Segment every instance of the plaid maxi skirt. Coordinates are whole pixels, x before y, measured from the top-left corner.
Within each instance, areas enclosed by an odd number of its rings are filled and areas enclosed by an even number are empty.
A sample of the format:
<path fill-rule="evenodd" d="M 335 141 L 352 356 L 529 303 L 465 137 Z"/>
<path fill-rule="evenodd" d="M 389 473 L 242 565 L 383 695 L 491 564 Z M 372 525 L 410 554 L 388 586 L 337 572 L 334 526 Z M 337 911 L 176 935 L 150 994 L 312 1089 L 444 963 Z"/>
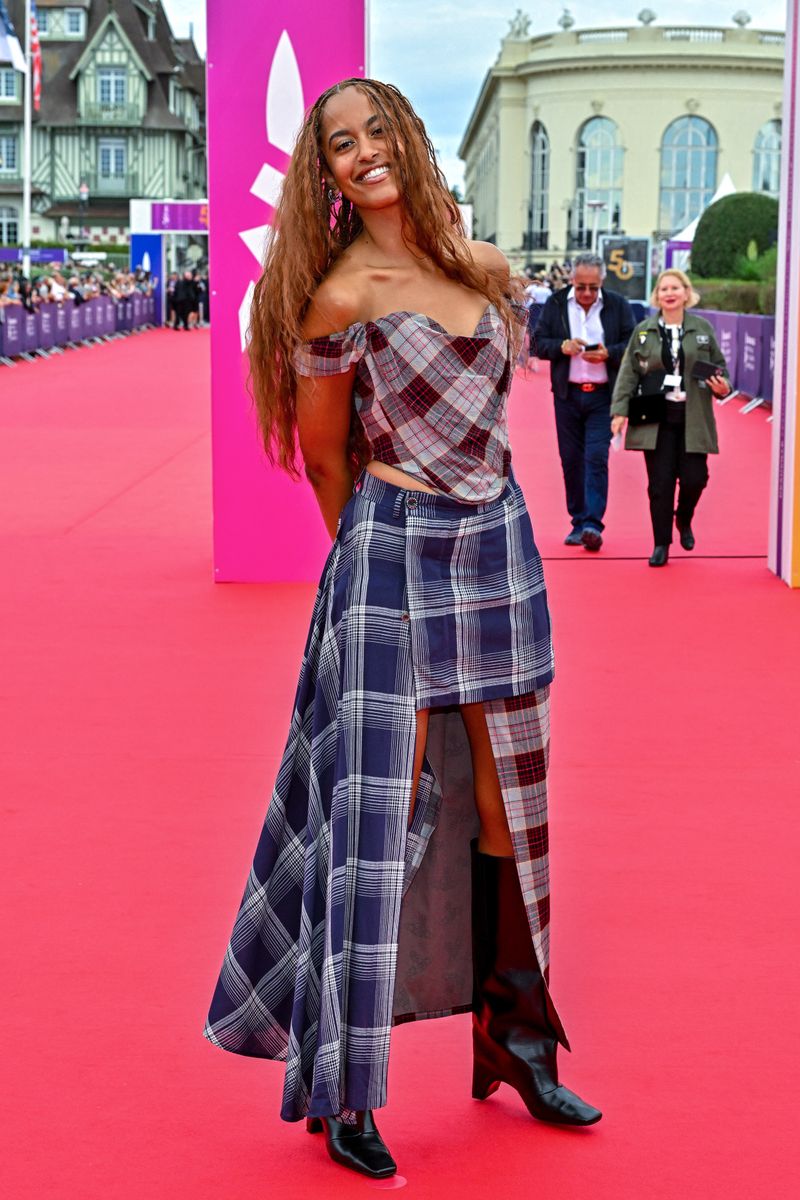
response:
<path fill-rule="evenodd" d="M 364 473 L 343 514 L 317 593 L 284 755 L 206 1024 L 205 1037 L 227 1051 L 286 1062 L 282 1119 L 348 1114 L 385 1105 L 391 1026 L 402 1021 L 469 1011 L 472 1005 L 469 842 L 477 833 L 469 746 L 458 705 L 483 702 L 534 946 L 545 980 L 548 975 L 549 893 L 546 777 L 549 741 L 549 687 L 553 674 L 551 639 L 542 567 L 522 493 L 512 476 L 498 499 L 474 506 L 429 493 L 402 490 Z M 407 822 L 413 774 L 417 710 L 431 708 L 425 758 L 411 825 Z M 550 1010 L 559 1038 L 568 1045 L 554 1008 Z"/>

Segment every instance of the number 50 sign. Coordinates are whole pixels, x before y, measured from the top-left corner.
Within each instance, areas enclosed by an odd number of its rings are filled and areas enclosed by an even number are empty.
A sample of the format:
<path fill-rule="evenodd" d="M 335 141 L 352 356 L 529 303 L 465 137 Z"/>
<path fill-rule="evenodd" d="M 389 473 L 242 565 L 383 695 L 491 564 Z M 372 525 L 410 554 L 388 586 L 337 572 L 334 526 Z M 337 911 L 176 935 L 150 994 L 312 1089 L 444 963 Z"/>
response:
<path fill-rule="evenodd" d="M 631 300 L 647 303 L 651 288 L 650 282 L 651 246 L 650 239 L 607 235 L 600 238 L 600 249 L 606 268 L 609 289 Z"/>

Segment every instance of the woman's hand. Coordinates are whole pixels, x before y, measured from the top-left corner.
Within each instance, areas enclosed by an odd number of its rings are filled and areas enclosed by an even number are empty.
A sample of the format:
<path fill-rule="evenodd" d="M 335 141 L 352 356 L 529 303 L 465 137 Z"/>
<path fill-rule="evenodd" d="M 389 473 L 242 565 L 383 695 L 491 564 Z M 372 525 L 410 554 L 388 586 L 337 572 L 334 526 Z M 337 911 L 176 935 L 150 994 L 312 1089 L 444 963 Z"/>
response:
<path fill-rule="evenodd" d="M 619 415 L 612 417 L 611 424 L 611 430 L 612 436 L 616 436 L 620 434 L 625 424 L 626 417 Z"/>
<path fill-rule="evenodd" d="M 730 394 L 731 388 L 728 382 L 720 372 L 709 377 L 708 384 L 712 392 L 717 399 L 722 399 Z"/>

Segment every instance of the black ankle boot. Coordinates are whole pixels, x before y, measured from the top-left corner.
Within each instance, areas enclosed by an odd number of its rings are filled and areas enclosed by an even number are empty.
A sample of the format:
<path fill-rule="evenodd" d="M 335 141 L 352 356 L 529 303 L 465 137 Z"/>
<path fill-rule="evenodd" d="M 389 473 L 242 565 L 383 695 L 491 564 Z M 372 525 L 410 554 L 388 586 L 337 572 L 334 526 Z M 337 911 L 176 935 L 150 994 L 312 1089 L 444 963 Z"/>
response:
<path fill-rule="evenodd" d="M 473 959 L 474 963 L 473 1040 L 474 1057 L 473 1098 L 485 1099 L 504 1082 L 517 1089 L 531 1115 L 542 1121 L 574 1125 L 589 1125 L 599 1121 L 603 1114 L 558 1082 L 556 1058 L 558 1040 L 567 1043 L 552 1008 L 534 949 L 514 859 L 498 858 L 481 854 L 473 842 Z"/>
<path fill-rule="evenodd" d="M 681 522 L 676 513 L 676 525 L 679 535 L 680 544 L 683 549 L 687 551 L 692 551 L 695 547 L 696 542 L 690 522 Z"/>
<path fill-rule="evenodd" d="M 307 1119 L 307 1132 L 312 1133 L 325 1132 L 327 1150 L 333 1162 L 372 1178 L 382 1179 L 395 1175 L 397 1167 L 379 1133 L 370 1110 L 358 1113 L 356 1125 L 346 1124 L 331 1117 Z"/>
<path fill-rule="evenodd" d="M 649 560 L 649 566 L 654 567 L 659 567 L 667 565 L 669 556 L 669 547 L 666 545 L 656 545 Z"/>

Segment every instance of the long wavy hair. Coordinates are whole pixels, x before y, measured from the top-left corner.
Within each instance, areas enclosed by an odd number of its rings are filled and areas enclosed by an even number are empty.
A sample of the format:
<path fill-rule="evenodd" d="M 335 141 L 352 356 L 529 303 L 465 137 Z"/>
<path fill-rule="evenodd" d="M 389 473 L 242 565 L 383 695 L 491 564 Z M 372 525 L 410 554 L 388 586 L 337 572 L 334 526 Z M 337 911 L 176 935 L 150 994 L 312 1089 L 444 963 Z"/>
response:
<path fill-rule="evenodd" d="M 309 110 L 295 146 L 273 222 L 275 234 L 269 244 L 251 308 L 249 338 L 250 385 L 268 458 L 294 477 L 298 477 L 294 352 L 303 339 L 302 324 L 312 296 L 341 254 L 362 233 L 363 225 L 358 209 L 342 196 L 331 206 L 324 172 L 328 167 L 322 147 L 321 128 L 326 103 L 335 94 L 351 86 L 368 96 L 380 118 L 399 179 L 407 238 L 447 276 L 484 295 L 503 317 L 513 342 L 514 325 L 509 300 L 510 288 L 473 261 L 464 240 L 460 213 L 436 161 L 434 149 L 423 124 L 405 97 L 392 85 L 369 79 L 353 78 L 342 81 L 322 94 Z M 368 461 L 368 448 L 359 419 L 353 409 L 348 451 L 354 473 Z"/>

